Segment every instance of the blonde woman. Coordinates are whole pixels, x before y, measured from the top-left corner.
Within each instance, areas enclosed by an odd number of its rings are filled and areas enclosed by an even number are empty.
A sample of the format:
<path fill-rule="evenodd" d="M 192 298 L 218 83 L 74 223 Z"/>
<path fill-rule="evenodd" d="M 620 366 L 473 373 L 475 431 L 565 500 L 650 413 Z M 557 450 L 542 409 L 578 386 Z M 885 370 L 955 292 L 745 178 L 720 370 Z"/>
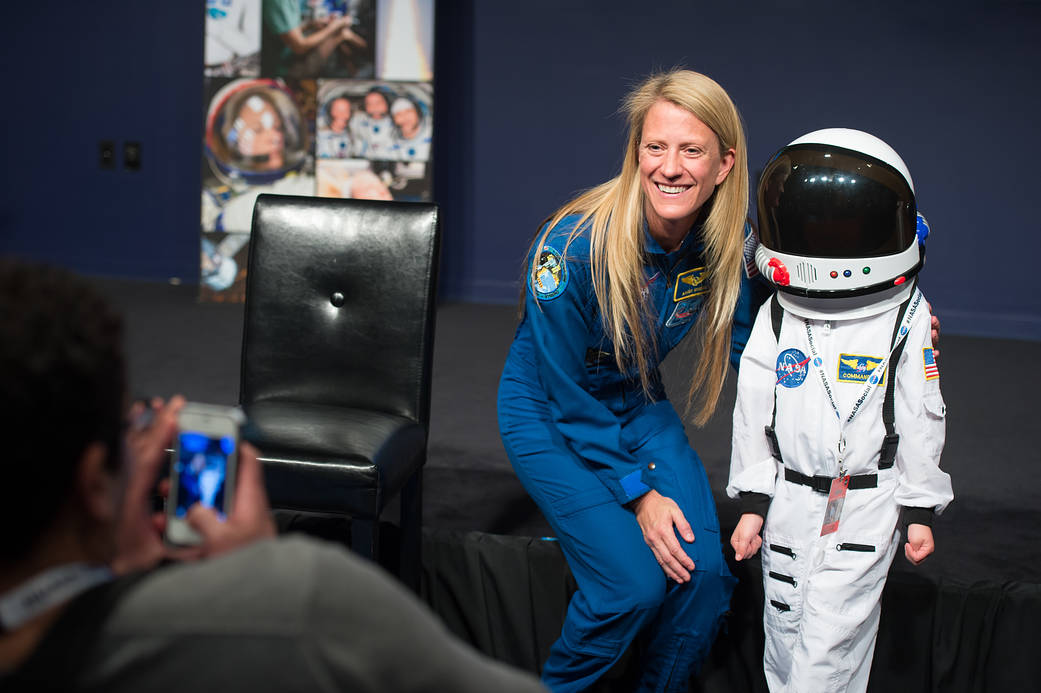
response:
<path fill-rule="evenodd" d="M 553 215 L 537 237 L 528 258 L 524 314 L 504 369 L 499 392 L 499 423 L 504 445 L 519 477 L 554 529 L 578 584 L 561 634 L 544 666 L 543 681 L 554 691 L 583 691 L 609 669 L 637 636 L 643 641 L 639 690 L 686 690 L 687 680 L 707 653 L 728 605 L 734 581 L 723 559 L 714 502 L 702 464 L 688 443 L 681 420 L 666 398 L 657 366 L 689 332 L 699 345 L 692 363 L 691 400 L 699 424 L 711 417 L 731 360 L 736 363 L 767 287 L 748 278 L 744 254 L 748 189 L 745 139 L 737 110 L 723 89 L 706 75 L 677 69 L 651 77 L 629 94 L 624 106 L 629 122 L 628 143 L 621 174 L 571 201 Z"/>

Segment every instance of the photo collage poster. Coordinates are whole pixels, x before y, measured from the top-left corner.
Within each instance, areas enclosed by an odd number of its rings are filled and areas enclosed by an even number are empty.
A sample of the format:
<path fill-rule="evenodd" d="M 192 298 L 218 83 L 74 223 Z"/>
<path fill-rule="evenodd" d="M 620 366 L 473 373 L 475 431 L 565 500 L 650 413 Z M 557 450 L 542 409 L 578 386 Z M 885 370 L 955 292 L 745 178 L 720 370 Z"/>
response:
<path fill-rule="evenodd" d="M 432 199 L 433 58 L 434 0 L 206 0 L 202 182 L 200 300 L 223 302 L 243 302 L 252 210 L 257 196 L 264 193 L 389 200 L 428 201 Z"/>

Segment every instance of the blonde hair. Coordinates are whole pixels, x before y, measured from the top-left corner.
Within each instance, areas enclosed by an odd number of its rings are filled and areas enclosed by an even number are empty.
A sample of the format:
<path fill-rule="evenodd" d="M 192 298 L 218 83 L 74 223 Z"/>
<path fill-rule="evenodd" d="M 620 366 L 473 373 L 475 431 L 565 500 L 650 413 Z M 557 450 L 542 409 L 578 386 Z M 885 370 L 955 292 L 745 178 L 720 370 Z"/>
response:
<path fill-rule="evenodd" d="M 727 374 L 733 313 L 739 296 L 743 266 L 742 252 L 748 201 L 747 148 L 739 113 L 724 89 L 709 77 L 689 70 L 675 70 L 650 76 L 627 96 L 623 105 L 629 128 L 628 143 L 620 175 L 577 196 L 558 210 L 550 219 L 534 245 L 541 248 L 550 232 L 566 216 L 574 214 L 581 216 L 568 238 L 568 245 L 588 222 L 592 280 L 605 331 L 614 346 L 616 363 L 622 372 L 635 364 L 645 393 L 650 393 L 649 360 L 657 348 L 650 307 L 644 293 L 644 194 L 642 190 L 638 156 L 644 122 L 651 107 L 660 101 L 667 101 L 693 114 L 716 134 L 721 152 L 734 149 L 734 167 L 705 204 L 710 208 L 701 230 L 709 289 L 694 328 L 701 354 L 692 375 L 687 401 L 688 415 L 697 397 L 698 412 L 692 420 L 702 426 L 713 414 Z M 528 269 L 534 279 L 537 262 Z"/>

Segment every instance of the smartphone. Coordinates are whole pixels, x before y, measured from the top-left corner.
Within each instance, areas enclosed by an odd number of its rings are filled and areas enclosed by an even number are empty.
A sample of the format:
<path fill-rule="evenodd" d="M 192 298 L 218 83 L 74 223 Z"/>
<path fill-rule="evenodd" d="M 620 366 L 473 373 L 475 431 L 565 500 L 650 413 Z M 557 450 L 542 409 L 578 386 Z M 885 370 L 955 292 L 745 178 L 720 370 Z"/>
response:
<path fill-rule="evenodd" d="M 241 424 L 244 418 L 239 408 L 193 403 L 186 403 L 180 412 L 170 472 L 170 488 L 167 504 L 166 541 L 176 545 L 194 545 L 201 542 L 201 538 L 186 522 L 187 510 L 197 503 L 216 510 L 222 521 L 232 507 L 235 485 Z"/>

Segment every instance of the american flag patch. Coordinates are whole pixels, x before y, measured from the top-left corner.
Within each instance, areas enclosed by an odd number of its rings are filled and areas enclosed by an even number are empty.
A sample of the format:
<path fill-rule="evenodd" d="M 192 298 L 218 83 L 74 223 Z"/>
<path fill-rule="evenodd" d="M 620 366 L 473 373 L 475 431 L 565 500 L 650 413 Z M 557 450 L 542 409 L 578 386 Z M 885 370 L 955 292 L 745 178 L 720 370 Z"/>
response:
<path fill-rule="evenodd" d="M 935 361 L 934 352 L 932 348 L 926 347 L 928 348 L 923 348 L 923 360 L 925 379 L 927 380 L 931 380 L 939 378 L 939 374 L 937 365 Z"/>
<path fill-rule="evenodd" d="M 746 223 L 745 229 L 746 233 L 743 248 L 743 254 L 746 275 L 750 280 L 759 274 L 755 261 L 755 254 L 759 243 L 757 235 L 751 224 Z"/>

